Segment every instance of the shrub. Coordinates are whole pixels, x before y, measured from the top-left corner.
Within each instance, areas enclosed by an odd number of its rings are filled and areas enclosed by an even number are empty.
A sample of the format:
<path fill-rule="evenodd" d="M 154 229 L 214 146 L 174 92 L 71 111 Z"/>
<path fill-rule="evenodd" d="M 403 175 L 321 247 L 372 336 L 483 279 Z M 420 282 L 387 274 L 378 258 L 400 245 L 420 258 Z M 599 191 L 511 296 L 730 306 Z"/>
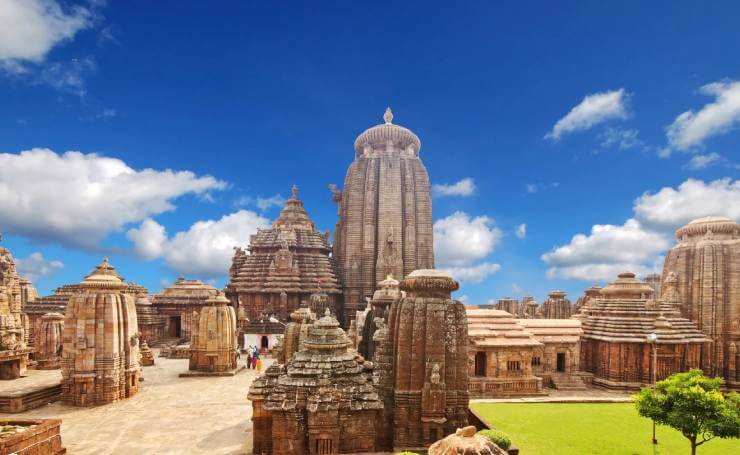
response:
<path fill-rule="evenodd" d="M 511 445 L 511 440 L 509 436 L 505 433 L 501 431 L 495 430 L 482 430 L 477 433 L 487 438 L 493 442 L 503 450 L 508 450 Z"/>

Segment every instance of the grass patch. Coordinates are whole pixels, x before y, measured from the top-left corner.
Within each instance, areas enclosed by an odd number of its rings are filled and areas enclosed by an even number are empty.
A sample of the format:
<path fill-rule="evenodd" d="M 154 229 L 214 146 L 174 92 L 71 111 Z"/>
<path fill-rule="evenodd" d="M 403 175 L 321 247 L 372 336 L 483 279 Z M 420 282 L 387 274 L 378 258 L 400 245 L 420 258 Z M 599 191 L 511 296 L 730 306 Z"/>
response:
<path fill-rule="evenodd" d="M 522 455 L 543 455 L 547 454 L 574 455 L 620 454 L 631 455 L 673 455 L 690 454 L 690 444 L 680 433 L 668 427 L 657 426 L 657 448 L 651 443 L 652 433 L 651 420 L 638 416 L 633 403 L 471 403 L 471 407 L 492 426 L 509 434 L 514 445 L 520 448 Z M 740 454 L 740 439 L 715 439 L 697 448 L 697 455 L 721 455 Z"/>

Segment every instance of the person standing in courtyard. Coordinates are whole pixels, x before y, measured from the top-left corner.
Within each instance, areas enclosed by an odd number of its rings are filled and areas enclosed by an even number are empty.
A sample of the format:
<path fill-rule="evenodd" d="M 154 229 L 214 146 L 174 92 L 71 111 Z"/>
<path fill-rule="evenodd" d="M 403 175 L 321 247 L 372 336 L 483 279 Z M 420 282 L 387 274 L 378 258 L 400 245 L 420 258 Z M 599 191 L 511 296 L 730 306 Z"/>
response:
<path fill-rule="evenodd" d="M 259 374 L 261 373 L 262 361 L 260 358 L 257 358 L 256 367 L 257 374 Z"/>
<path fill-rule="evenodd" d="M 248 369 L 251 369 L 251 365 L 252 359 L 251 351 L 247 351 L 246 365 Z"/>

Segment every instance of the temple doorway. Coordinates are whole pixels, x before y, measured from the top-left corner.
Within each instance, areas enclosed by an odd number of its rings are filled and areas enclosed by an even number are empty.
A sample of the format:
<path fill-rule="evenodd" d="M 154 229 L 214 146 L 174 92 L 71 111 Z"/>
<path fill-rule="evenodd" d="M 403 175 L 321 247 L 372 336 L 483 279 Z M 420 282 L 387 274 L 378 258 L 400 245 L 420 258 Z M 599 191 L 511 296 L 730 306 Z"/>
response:
<path fill-rule="evenodd" d="M 269 340 L 267 336 L 263 335 L 261 338 L 261 347 L 263 350 L 267 350 L 269 346 Z"/>
<path fill-rule="evenodd" d="M 557 353 L 557 371 L 560 372 L 565 372 L 566 357 L 565 353 Z"/>
<path fill-rule="evenodd" d="M 477 352 L 475 355 L 475 376 L 479 376 L 486 377 L 486 371 L 487 357 L 485 352 Z"/>
<path fill-rule="evenodd" d="M 170 337 L 181 338 L 181 321 L 180 316 L 171 316 L 169 319 L 169 333 L 168 333 Z"/>

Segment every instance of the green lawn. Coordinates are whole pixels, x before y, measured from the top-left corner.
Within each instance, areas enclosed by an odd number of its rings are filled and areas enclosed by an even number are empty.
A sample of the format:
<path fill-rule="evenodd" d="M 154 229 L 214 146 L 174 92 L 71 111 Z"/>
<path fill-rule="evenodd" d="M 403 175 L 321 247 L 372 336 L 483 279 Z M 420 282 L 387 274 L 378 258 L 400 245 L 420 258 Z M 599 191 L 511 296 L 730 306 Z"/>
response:
<path fill-rule="evenodd" d="M 638 415 L 632 403 L 472 403 L 471 407 L 492 426 L 509 434 L 514 445 L 519 447 L 522 455 L 613 454 L 677 455 L 690 454 L 690 446 L 687 440 L 673 429 L 657 426 L 658 445 L 655 450 L 651 442 L 652 432 L 651 421 Z M 715 439 L 697 448 L 697 455 L 740 455 L 740 440 Z"/>

